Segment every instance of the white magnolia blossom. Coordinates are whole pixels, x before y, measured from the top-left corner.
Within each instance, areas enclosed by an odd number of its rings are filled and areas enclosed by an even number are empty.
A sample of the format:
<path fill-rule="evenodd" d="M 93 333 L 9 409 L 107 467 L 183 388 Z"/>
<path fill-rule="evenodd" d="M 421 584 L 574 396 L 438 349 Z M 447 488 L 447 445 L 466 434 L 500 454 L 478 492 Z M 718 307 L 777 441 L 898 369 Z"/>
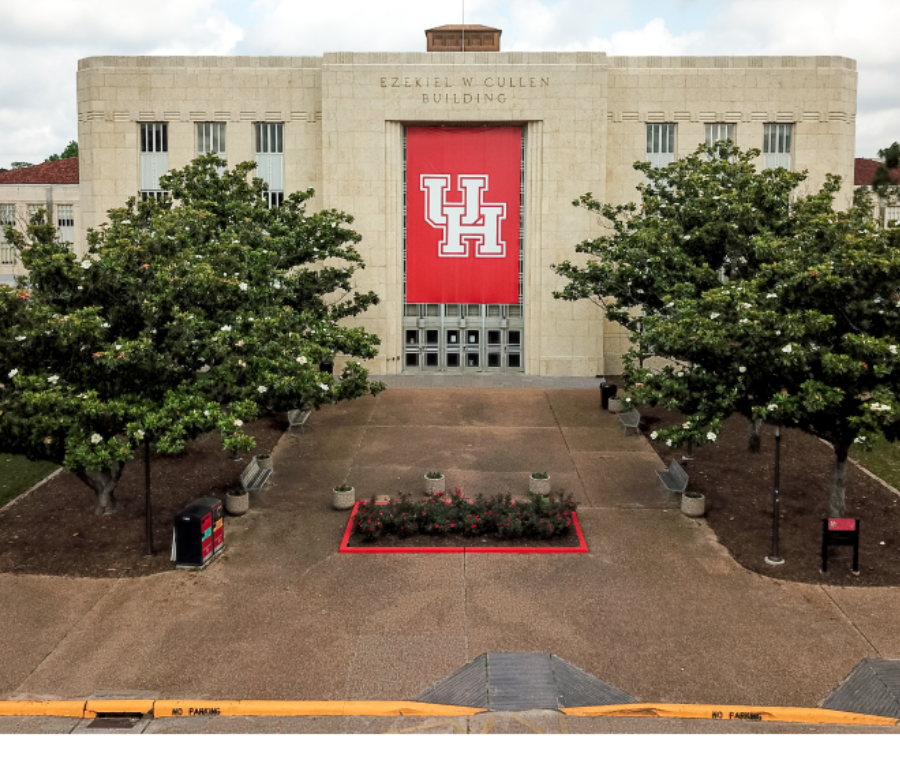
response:
<path fill-rule="evenodd" d="M 100 435 L 94 432 L 90 438 L 90 440 L 92 444 L 96 444 L 100 443 L 103 439 L 104 438 Z"/>
<path fill-rule="evenodd" d="M 17 341 L 24 341 L 26 338 L 26 336 L 22 335 L 18 336 L 16 336 L 15 339 Z"/>
<path fill-rule="evenodd" d="M 739 320 L 739 324 L 745 324 L 749 323 L 749 320 L 745 318 Z"/>
<path fill-rule="evenodd" d="M 717 438 L 717 436 L 713 431 L 709 431 L 708 433 L 707 431 L 706 438 L 710 441 L 715 442 Z"/>
<path fill-rule="evenodd" d="M 262 394 L 266 392 L 268 387 L 261 385 L 257 387 L 257 391 Z"/>
<path fill-rule="evenodd" d="M 244 422 L 238 419 L 235 419 L 233 422 L 234 426 L 238 427 L 242 427 Z"/>
<path fill-rule="evenodd" d="M 683 429 L 687 429 L 691 428 L 692 422 L 689 420 L 682 424 Z"/>
<path fill-rule="evenodd" d="M 329 389 L 328 385 L 327 385 L 323 383 L 319 383 L 319 385 L 318 385 L 322 390 L 327 392 Z"/>
<path fill-rule="evenodd" d="M 770 403 L 767 407 L 768 412 L 769 411 L 774 411 L 778 409 L 777 404 L 773 403 Z"/>
<path fill-rule="evenodd" d="M 767 300 L 769 298 L 777 298 L 777 294 L 775 293 L 770 293 L 766 295 Z"/>
<path fill-rule="evenodd" d="M 746 303 L 743 303 L 743 307 L 747 309 L 751 308 L 751 305 L 752 304 L 744 302 Z"/>
<path fill-rule="evenodd" d="M 710 319 L 713 320 L 719 317 L 720 315 L 719 313 L 715 312 L 710 315 Z"/>
<path fill-rule="evenodd" d="M 145 434 L 144 430 L 140 429 L 138 429 L 135 433 L 135 437 L 138 439 L 143 439 Z"/>
<path fill-rule="evenodd" d="M 230 332 L 232 329 L 230 325 L 224 325 L 219 329 L 223 332 Z"/>
<path fill-rule="evenodd" d="M 57 375 L 51 375 L 48 379 L 47 381 L 52 384 L 56 384 L 59 380 L 59 376 Z"/>
<path fill-rule="evenodd" d="M 120 224 L 125 225 L 130 225 L 132 221 L 128 220 L 122 220 Z"/>
<path fill-rule="evenodd" d="M 302 356 L 297 357 L 295 361 L 302 365 L 306 365 L 308 361 L 306 357 L 301 355 Z"/>
<path fill-rule="evenodd" d="M 18 374 L 18 369 L 13 369 L 8 373 L 8 377 L 11 378 Z"/>
<path fill-rule="evenodd" d="M 210 366 L 208 364 L 204 364 L 198 371 L 200 373 L 205 373 L 209 371 L 210 370 Z"/>
<path fill-rule="evenodd" d="M 896 355 L 898 352 L 898 346 L 896 345 L 889 345 L 889 350 L 891 353 Z"/>
<path fill-rule="evenodd" d="M 101 325 L 102 328 L 108 328 L 110 327 L 108 322 L 102 322 Z"/>
<path fill-rule="evenodd" d="M 666 446 L 671 448 L 673 443 L 671 439 L 668 439 L 666 442 Z"/>
<path fill-rule="evenodd" d="M 860 444 L 865 442 L 867 437 L 863 436 L 859 436 L 854 439 L 854 443 L 856 444 Z"/>
<path fill-rule="evenodd" d="M 741 373 L 745 373 L 747 369 L 746 368 L 745 366 L 740 366 L 739 368 L 739 372 Z"/>
<path fill-rule="evenodd" d="M 888 411 L 892 410 L 890 405 L 883 404 L 876 402 L 870 403 L 870 409 L 877 412 Z"/>
<path fill-rule="evenodd" d="M 789 344 L 782 348 L 783 353 L 791 353 L 792 351 L 792 346 L 793 345 Z"/>
<path fill-rule="evenodd" d="M 209 410 L 204 410 L 204 416 L 209 418 L 210 414 Z"/>
<path fill-rule="evenodd" d="M 679 371 L 675 373 L 677 377 L 682 377 L 684 376 L 684 372 L 683 371 Z"/>
<path fill-rule="evenodd" d="M 656 431 L 654 431 L 650 433 L 650 437 L 652 440 L 656 440 L 658 437 L 658 432 Z"/>
<path fill-rule="evenodd" d="M 92 264 L 90 260 L 89 259 L 85 259 L 80 264 L 82 268 L 86 270 L 90 268 Z"/>
<path fill-rule="evenodd" d="M 239 289 L 242 291 L 247 291 L 248 287 L 247 283 L 243 282 L 242 281 L 239 285 Z"/>
<path fill-rule="evenodd" d="M 631 403 L 631 399 L 632 400 L 629 396 L 629 398 L 625 398 L 625 402 L 627 403 Z"/>

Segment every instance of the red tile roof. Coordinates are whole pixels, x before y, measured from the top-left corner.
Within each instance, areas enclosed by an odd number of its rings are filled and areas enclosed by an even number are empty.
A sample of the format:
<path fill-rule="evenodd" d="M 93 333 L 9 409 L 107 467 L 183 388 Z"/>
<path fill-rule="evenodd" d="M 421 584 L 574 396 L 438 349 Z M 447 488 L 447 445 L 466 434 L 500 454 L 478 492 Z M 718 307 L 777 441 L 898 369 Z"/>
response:
<path fill-rule="evenodd" d="M 79 184 L 79 176 L 78 157 L 62 159 L 57 161 L 44 163 L 0 173 L 0 184 Z"/>
<path fill-rule="evenodd" d="M 855 158 L 855 166 L 854 185 L 871 185 L 875 174 L 876 169 L 882 165 L 881 161 L 864 158 Z M 892 180 L 896 183 L 900 183 L 900 171 L 895 169 L 889 171 Z"/>

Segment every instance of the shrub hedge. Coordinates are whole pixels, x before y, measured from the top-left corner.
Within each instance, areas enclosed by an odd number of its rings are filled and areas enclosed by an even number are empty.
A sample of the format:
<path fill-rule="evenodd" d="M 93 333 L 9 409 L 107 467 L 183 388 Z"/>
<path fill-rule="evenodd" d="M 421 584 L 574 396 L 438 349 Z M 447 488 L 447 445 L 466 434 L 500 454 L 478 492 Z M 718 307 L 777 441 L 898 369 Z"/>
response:
<path fill-rule="evenodd" d="M 437 494 L 415 502 L 409 494 L 402 494 L 385 504 L 376 504 L 374 499 L 367 502 L 360 502 L 354 520 L 354 529 L 360 533 L 364 541 L 374 541 L 384 534 L 394 534 L 403 538 L 417 533 L 434 535 L 459 534 L 466 536 L 496 535 L 501 538 L 548 538 L 567 533 L 574 520 L 573 516 L 577 507 L 571 496 L 565 497 L 561 491 L 557 497 L 532 496 L 527 501 L 514 502 L 509 494 L 486 498 L 480 494 L 473 500 L 466 499 L 457 488 L 451 495 Z"/>

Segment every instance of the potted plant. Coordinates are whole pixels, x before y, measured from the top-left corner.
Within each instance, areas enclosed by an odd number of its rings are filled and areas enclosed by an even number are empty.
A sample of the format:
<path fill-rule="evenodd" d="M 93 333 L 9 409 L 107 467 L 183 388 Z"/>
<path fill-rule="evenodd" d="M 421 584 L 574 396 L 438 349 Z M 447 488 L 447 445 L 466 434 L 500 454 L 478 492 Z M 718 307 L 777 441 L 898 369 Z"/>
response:
<path fill-rule="evenodd" d="M 241 486 L 237 486 L 228 490 L 225 496 L 225 509 L 231 515 L 240 516 L 247 512 L 249 508 L 249 492 Z"/>
<path fill-rule="evenodd" d="M 332 505 L 334 509 L 344 510 L 352 508 L 355 503 L 355 488 L 346 484 L 342 484 L 333 488 L 333 501 Z"/>
<path fill-rule="evenodd" d="M 536 495 L 542 496 L 546 496 L 550 494 L 550 478 L 548 472 L 535 472 L 530 475 L 529 482 L 529 492 Z"/>
<path fill-rule="evenodd" d="M 620 413 L 628 410 L 628 406 L 623 399 L 616 397 L 611 397 L 608 402 L 608 410 L 612 413 Z"/>
<path fill-rule="evenodd" d="M 687 491 L 682 494 L 681 509 L 682 513 L 689 517 L 702 517 L 705 513 L 705 495 L 699 492 Z"/>
<path fill-rule="evenodd" d="M 273 469 L 274 466 L 273 461 L 271 454 L 258 454 L 255 458 L 260 469 Z"/>
<path fill-rule="evenodd" d="M 442 473 L 435 471 L 430 471 L 425 476 L 425 493 L 429 495 L 434 495 L 445 492 L 445 478 Z"/>

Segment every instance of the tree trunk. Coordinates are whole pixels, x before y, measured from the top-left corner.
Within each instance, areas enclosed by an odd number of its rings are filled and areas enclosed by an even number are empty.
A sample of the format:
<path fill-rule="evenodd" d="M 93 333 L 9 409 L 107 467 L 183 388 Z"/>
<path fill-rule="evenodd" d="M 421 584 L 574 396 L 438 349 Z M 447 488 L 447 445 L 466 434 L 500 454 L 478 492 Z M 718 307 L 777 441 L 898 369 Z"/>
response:
<path fill-rule="evenodd" d="M 761 439 L 760 434 L 763 420 L 759 419 L 748 420 L 749 427 L 748 438 L 748 452 L 756 454 L 760 453 L 761 443 Z"/>
<path fill-rule="evenodd" d="M 829 506 L 829 518 L 841 518 L 846 516 L 846 488 L 848 475 L 847 464 L 849 447 L 841 445 L 835 445 L 835 459 Z"/>
<path fill-rule="evenodd" d="M 97 499 L 95 514 L 110 515 L 115 509 L 115 501 L 114 492 L 125 464 L 116 462 L 112 464 L 109 468 L 99 472 L 87 471 L 75 471 L 76 476 L 96 493 Z"/>

